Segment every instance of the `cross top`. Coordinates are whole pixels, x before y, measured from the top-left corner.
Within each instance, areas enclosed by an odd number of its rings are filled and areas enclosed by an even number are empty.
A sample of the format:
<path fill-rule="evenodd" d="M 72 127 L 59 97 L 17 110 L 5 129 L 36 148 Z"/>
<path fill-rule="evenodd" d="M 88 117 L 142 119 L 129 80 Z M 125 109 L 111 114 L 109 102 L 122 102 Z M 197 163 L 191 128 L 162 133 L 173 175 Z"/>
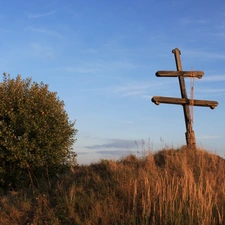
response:
<path fill-rule="evenodd" d="M 185 132 L 187 146 L 192 148 L 196 148 L 196 143 L 195 136 L 194 132 L 192 128 L 192 119 L 191 119 L 189 106 L 198 106 L 209 107 L 213 109 L 218 105 L 217 101 L 202 100 L 188 99 L 185 83 L 184 77 L 196 77 L 200 79 L 201 79 L 205 72 L 201 71 L 183 71 L 180 57 L 181 51 L 177 48 L 176 48 L 172 51 L 173 55 L 174 53 L 177 70 L 178 71 L 157 71 L 156 74 L 157 77 L 178 77 L 179 85 L 180 86 L 181 98 L 166 97 L 158 96 L 154 96 L 151 101 L 157 105 L 161 103 L 172 104 L 178 104 L 183 106 L 184 117 L 185 121 L 186 129 L 186 134 Z"/>

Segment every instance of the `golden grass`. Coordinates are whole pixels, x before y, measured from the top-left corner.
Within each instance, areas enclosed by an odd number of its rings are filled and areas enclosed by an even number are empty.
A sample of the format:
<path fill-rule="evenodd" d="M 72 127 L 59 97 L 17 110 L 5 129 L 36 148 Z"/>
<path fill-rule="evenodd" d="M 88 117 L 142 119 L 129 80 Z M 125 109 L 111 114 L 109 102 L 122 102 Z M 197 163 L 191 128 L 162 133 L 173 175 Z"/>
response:
<path fill-rule="evenodd" d="M 176 150 L 172 149 L 164 149 L 154 154 L 150 152 L 139 159 L 133 155 L 127 156 L 117 161 L 109 160 L 102 160 L 97 163 L 86 166 L 77 166 L 73 168 L 65 174 L 61 174 L 58 180 L 42 182 L 39 188 L 29 188 L 20 190 L 16 192 L 11 192 L 1 196 L 0 205 L 0 224 L 31 224 L 35 225 L 48 224 L 52 224 L 56 225 L 61 224 L 106 224 L 150 224 L 154 225 L 159 224 L 188 224 L 207 224 L 212 225 L 225 224 L 225 160 L 217 155 L 209 153 L 201 149 L 193 150 L 184 147 Z"/>

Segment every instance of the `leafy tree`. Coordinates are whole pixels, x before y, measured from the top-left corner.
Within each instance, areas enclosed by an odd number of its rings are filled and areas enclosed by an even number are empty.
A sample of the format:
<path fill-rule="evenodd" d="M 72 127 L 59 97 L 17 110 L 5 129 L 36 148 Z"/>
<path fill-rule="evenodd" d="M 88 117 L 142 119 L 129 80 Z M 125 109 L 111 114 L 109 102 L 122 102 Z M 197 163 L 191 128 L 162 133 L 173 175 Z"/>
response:
<path fill-rule="evenodd" d="M 7 189 L 11 186 L 13 188 L 25 185 L 32 180 L 32 177 L 40 177 L 44 171 L 54 173 L 69 161 L 74 155 L 72 151 L 72 146 L 75 140 L 75 136 L 77 131 L 74 127 L 74 122 L 69 121 L 68 115 L 64 109 L 64 102 L 59 99 L 56 92 L 50 92 L 47 85 L 42 82 L 40 84 L 33 82 L 31 78 L 22 80 L 20 74 L 14 79 L 4 73 L 3 76 L 3 82 L 0 83 L 0 187 Z"/>

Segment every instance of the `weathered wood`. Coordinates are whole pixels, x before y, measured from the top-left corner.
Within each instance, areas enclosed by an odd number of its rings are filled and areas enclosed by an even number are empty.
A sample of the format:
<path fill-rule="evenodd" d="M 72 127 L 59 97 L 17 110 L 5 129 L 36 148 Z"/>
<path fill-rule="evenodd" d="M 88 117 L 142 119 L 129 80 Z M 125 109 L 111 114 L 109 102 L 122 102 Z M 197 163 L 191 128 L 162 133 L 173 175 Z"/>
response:
<path fill-rule="evenodd" d="M 218 104 L 218 102 L 214 101 L 206 100 L 202 100 L 188 99 L 185 85 L 185 81 L 184 78 L 187 77 L 197 77 L 200 79 L 204 75 L 204 71 L 182 71 L 182 67 L 180 57 L 180 51 L 177 47 L 171 52 L 174 53 L 177 71 L 160 71 L 156 72 L 156 76 L 161 77 L 178 77 L 179 85 L 180 86 L 181 98 L 164 97 L 160 96 L 154 96 L 151 101 L 158 105 L 161 103 L 182 105 L 184 114 L 186 129 L 186 134 L 185 132 L 187 146 L 191 147 L 192 148 L 196 148 L 195 134 L 192 128 L 192 119 L 191 119 L 189 106 L 191 105 L 194 106 L 198 106 L 209 107 L 213 110 Z"/>
<path fill-rule="evenodd" d="M 186 77 L 198 77 L 196 78 L 201 79 L 204 74 L 204 72 L 202 71 L 157 71 L 156 74 L 157 77 L 177 77 L 181 76 Z"/>
<path fill-rule="evenodd" d="M 212 109 L 216 108 L 218 104 L 218 102 L 217 101 L 205 100 L 195 100 L 183 98 L 166 97 L 160 96 L 155 96 L 152 98 L 152 102 L 153 102 L 157 105 L 161 104 L 160 103 L 172 104 L 185 105 L 183 104 L 190 105 L 205 107 L 210 107 Z"/>
<path fill-rule="evenodd" d="M 183 104 L 183 109 L 185 121 L 186 129 L 186 140 L 187 146 L 194 148 L 196 148 L 196 143 L 195 139 L 194 132 L 192 129 L 192 121 L 191 119 L 189 105 L 185 104 Z M 182 71 L 182 66 L 180 56 L 181 53 L 179 49 L 178 48 L 174 48 L 176 49 L 172 50 L 172 53 L 174 53 L 175 60 L 177 69 L 177 71 Z M 185 85 L 185 81 L 183 76 L 180 76 L 178 77 L 180 89 L 181 94 L 181 98 L 188 99 L 188 98 Z"/>

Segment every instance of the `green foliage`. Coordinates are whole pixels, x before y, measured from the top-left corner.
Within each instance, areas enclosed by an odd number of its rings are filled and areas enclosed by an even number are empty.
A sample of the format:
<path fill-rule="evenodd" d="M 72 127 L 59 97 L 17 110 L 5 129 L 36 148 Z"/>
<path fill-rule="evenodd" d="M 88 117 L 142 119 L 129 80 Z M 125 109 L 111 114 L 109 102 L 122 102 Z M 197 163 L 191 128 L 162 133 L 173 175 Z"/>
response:
<path fill-rule="evenodd" d="M 56 92 L 50 92 L 47 85 L 41 82 L 40 84 L 33 82 L 31 78 L 24 79 L 23 81 L 19 75 L 14 79 L 4 73 L 3 77 L 3 81 L 0 85 L 0 187 L 9 188 L 9 186 L 16 187 L 21 184 L 25 185 L 28 181 L 32 181 L 32 177 L 40 177 L 43 172 L 54 173 L 69 161 L 72 155 L 71 146 L 75 141 L 74 137 L 77 131 L 74 127 L 74 122 L 69 121 L 68 115 L 64 109 L 64 102 L 59 99 Z"/>

